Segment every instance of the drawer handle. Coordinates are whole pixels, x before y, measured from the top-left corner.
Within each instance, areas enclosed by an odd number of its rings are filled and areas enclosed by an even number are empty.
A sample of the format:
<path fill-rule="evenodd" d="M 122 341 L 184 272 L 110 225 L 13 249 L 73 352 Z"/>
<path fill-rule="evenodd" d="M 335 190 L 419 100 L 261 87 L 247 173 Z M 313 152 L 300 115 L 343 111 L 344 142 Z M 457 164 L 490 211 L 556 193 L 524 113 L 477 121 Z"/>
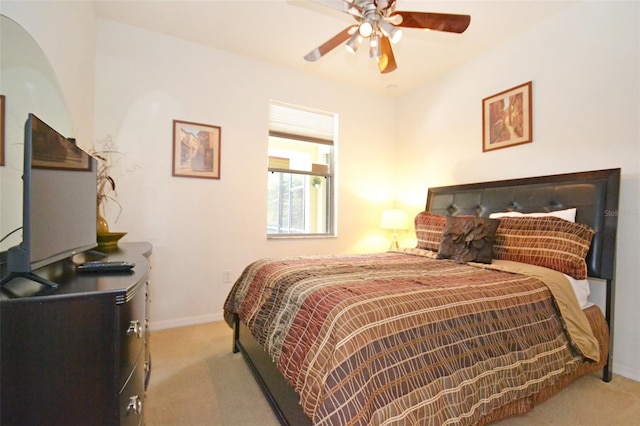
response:
<path fill-rule="evenodd" d="M 136 337 L 141 338 L 142 336 L 142 328 L 139 320 L 135 320 L 130 322 L 127 332 L 127 336 L 135 335 Z"/>
<path fill-rule="evenodd" d="M 127 409 L 127 415 L 132 412 L 139 415 L 142 411 L 142 402 L 138 395 L 136 395 L 129 398 L 129 403 Z"/>

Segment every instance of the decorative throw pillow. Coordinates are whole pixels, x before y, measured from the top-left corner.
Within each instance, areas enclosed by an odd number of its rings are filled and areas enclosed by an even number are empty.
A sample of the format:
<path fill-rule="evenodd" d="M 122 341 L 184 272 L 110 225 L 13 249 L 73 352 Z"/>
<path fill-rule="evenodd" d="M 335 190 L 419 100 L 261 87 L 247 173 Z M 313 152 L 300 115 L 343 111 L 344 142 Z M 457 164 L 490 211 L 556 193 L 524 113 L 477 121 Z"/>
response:
<path fill-rule="evenodd" d="M 447 216 L 440 215 L 425 211 L 418 213 L 414 220 L 417 239 L 417 248 L 425 250 L 438 251 L 442 237 L 442 233 L 446 224 L 446 220 Z"/>
<path fill-rule="evenodd" d="M 470 216 L 460 216 L 458 217 L 447 217 L 446 223 L 437 257 L 451 259 L 458 263 L 474 262 L 487 263 L 491 263 L 493 251 L 494 236 L 500 220 L 494 219 L 489 219 Z"/>
<path fill-rule="evenodd" d="M 493 258 L 514 261 L 536 265 L 556 270 L 580 280 L 587 278 L 587 268 L 585 260 L 595 231 L 584 224 L 574 223 L 555 217 L 502 217 L 496 233 Z"/>

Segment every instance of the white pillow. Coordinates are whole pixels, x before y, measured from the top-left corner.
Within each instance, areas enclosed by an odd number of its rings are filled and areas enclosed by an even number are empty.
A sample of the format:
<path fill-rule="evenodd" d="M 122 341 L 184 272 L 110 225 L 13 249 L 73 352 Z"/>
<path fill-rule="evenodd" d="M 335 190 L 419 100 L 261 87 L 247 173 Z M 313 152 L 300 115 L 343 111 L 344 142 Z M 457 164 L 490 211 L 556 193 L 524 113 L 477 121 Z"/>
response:
<path fill-rule="evenodd" d="M 540 217 L 551 216 L 560 218 L 575 223 L 576 208 L 571 208 L 569 209 L 561 210 L 549 212 L 541 213 L 532 213 L 510 212 L 501 212 L 491 213 L 488 218 L 513 217 Z"/>
<path fill-rule="evenodd" d="M 588 301 L 588 297 L 590 294 L 590 289 L 588 280 L 577 280 L 569 275 L 563 274 L 570 282 L 580 305 L 582 310 L 591 305 Z"/>

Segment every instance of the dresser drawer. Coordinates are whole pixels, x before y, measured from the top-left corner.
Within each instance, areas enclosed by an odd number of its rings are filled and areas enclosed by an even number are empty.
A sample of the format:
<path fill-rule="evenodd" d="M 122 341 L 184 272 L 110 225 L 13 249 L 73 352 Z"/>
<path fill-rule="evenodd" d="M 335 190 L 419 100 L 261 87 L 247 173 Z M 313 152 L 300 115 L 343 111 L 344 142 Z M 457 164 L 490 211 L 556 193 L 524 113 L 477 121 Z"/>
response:
<path fill-rule="evenodd" d="M 119 396 L 120 412 L 120 425 L 135 426 L 142 424 L 145 400 L 144 387 L 144 377 L 143 358 L 141 355 L 139 362 L 134 365 L 134 368 Z"/>
<path fill-rule="evenodd" d="M 119 369 L 117 387 L 118 391 L 123 387 L 142 351 L 144 344 L 146 330 L 145 311 L 145 301 L 146 295 L 144 283 L 141 283 L 126 303 L 118 305 L 118 316 L 117 327 L 119 346 Z"/>

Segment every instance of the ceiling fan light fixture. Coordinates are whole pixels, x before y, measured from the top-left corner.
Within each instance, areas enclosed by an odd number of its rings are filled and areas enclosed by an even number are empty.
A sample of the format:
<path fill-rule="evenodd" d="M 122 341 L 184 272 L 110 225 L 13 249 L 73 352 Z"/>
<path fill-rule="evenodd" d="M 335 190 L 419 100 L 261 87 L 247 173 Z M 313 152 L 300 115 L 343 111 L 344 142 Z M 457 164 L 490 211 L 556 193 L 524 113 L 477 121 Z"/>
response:
<path fill-rule="evenodd" d="M 380 24 L 380 28 L 384 35 L 387 36 L 392 43 L 395 44 L 401 40 L 402 36 L 402 30 L 399 28 L 386 21 L 384 21 Z"/>
<path fill-rule="evenodd" d="M 348 52 L 352 54 L 355 54 L 360 44 L 361 38 L 358 32 L 355 32 L 350 38 L 345 45 Z"/>
<path fill-rule="evenodd" d="M 370 36 L 373 32 L 373 24 L 367 20 L 365 20 L 359 25 L 358 32 L 361 36 L 365 38 Z"/>
<path fill-rule="evenodd" d="M 370 43 L 370 50 L 369 54 L 371 58 L 378 58 L 382 55 L 379 36 L 376 32 L 371 36 Z"/>

